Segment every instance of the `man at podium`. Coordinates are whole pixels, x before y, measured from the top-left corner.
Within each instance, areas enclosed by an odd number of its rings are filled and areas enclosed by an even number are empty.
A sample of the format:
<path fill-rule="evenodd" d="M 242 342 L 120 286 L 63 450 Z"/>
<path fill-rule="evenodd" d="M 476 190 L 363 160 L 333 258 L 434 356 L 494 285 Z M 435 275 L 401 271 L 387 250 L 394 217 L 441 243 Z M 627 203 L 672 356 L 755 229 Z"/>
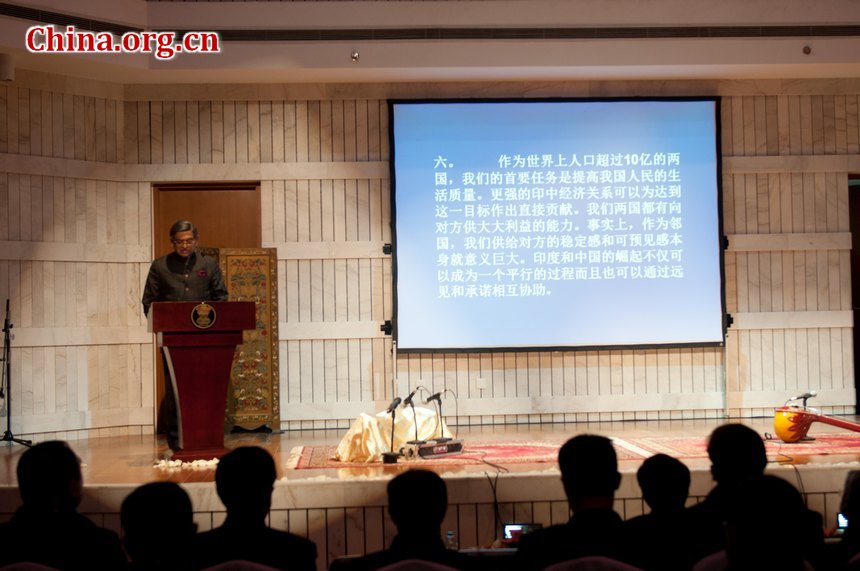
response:
<path fill-rule="evenodd" d="M 152 262 L 145 285 L 142 300 L 144 313 L 148 315 L 151 303 L 159 301 L 227 301 L 228 292 L 217 260 L 203 255 L 196 250 L 200 234 L 196 226 L 188 220 L 179 220 L 172 225 L 169 232 L 173 252 L 159 258 Z M 168 435 L 168 445 L 175 450 L 178 431 L 177 411 L 173 391 L 169 384 L 170 375 L 164 358 L 165 388 L 162 404 L 162 420 Z"/>
<path fill-rule="evenodd" d="M 151 303 L 155 301 L 227 301 L 228 293 L 217 259 L 204 256 L 196 251 L 199 235 L 197 227 L 189 220 L 179 220 L 173 224 L 170 230 L 170 238 L 174 251 L 152 262 L 146 282 L 142 299 L 144 313 L 148 314 Z"/>

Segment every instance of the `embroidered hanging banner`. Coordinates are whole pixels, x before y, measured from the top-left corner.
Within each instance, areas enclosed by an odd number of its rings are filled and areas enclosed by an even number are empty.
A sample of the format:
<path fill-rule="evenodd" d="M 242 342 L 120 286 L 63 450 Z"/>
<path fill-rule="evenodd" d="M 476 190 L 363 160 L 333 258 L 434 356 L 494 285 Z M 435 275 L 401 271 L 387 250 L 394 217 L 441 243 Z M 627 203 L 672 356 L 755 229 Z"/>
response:
<path fill-rule="evenodd" d="M 244 332 L 244 344 L 237 348 L 232 368 L 227 403 L 227 427 L 256 430 L 266 427 L 271 430 L 280 429 L 279 406 L 279 381 L 277 287 L 277 251 L 273 248 L 220 248 L 220 264 L 229 293 L 229 301 L 254 301 L 256 305 L 256 330 Z"/>

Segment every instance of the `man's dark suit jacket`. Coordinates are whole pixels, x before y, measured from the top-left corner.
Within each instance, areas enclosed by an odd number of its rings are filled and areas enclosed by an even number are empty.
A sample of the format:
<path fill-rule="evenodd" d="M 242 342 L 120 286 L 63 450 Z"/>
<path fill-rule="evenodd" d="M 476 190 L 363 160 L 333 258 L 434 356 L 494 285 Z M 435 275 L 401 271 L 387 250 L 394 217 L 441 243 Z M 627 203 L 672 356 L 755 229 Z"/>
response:
<path fill-rule="evenodd" d="M 552 564 L 588 556 L 603 556 L 622 561 L 627 561 L 627 546 L 621 517 L 611 509 L 596 509 L 577 512 L 566 524 L 554 525 L 522 536 L 519 541 L 515 568 L 524 571 L 539 571 Z"/>
<path fill-rule="evenodd" d="M 116 533 L 97 526 L 89 519 L 74 511 L 51 512 L 31 509 L 22 505 L 9 522 L 0 524 L 0 566 L 23 561 L 38 563 L 67 571 L 83 570 L 90 571 L 121 571 L 127 567 L 126 557 Z"/>
<path fill-rule="evenodd" d="M 288 532 L 273 529 L 264 525 L 252 527 L 233 525 L 229 518 L 223 525 L 210 531 L 199 533 L 195 539 L 195 560 L 200 568 L 206 568 L 226 561 L 241 560 L 255 562 L 281 570 L 300 571 L 316 571 L 317 548 L 314 542 Z"/>
<path fill-rule="evenodd" d="M 365 556 L 352 559 L 346 559 L 334 560 L 328 571 L 372 571 L 403 560 L 416 559 L 442 564 L 459 570 L 468 571 L 474 569 L 474 563 L 468 556 L 461 554 L 457 551 L 447 549 L 440 538 L 411 540 L 399 535 L 393 538 L 390 549 L 369 554 Z"/>

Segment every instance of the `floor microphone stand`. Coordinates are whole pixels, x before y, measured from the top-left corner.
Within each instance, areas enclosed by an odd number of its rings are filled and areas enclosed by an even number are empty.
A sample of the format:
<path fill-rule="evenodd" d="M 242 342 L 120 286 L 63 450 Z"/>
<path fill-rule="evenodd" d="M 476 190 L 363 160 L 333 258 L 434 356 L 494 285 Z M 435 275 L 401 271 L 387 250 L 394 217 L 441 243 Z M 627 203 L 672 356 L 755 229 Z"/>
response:
<path fill-rule="evenodd" d="M 396 408 L 400 401 L 398 397 L 390 408 L 391 414 L 391 437 L 390 452 L 383 452 L 383 463 L 388 464 L 396 463 L 400 454 L 394 451 L 395 425 Z"/>
<path fill-rule="evenodd" d="M 426 441 L 419 439 L 418 421 L 415 410 L 415 406 L 412 398 L 411 397 L 407 399 L 412 411 L 413 415 L 413 423 L 415 427 L 415 439 L 412 441 L 408 441 L 407 444 L 413 445 L 417 445 L 424 444 Z"/>
<path fill-rule="evenodd" d="M 443 443 L 447 442 L 451 440 L 451 438 L 444 435 L 444 418 L 442 412 L 442 407 L 441 398 L 437 398 L 436 401 L 437 405 L 440 431 L 441 437 L 434 439 L 439 443 Z"/>
<path fill-rule="evenodd" d="M 32 441 L 15 437 L 11 430 L 11 362 L 11 330 L 14 326 L 10 321 L 10 302 L 7 297 L 6 304 L 6 313 L 3 330 L 4 336 L 3 354 L 2 359 L 3 363 L 2 374 L 0 378 L 0 398 L 5 399 L 6 417 L 6 429 L 2 438 L 2 442 L 14 442 L 29 447 L 32 445 Z"/>
<path fill-rule="evenodd" d="M 419 435 L 418 420 L 416 410 L 414 403 L 414 397 L 419 390 L 426 390 L 422 385 L 418 385 L 410 393 L 403 402 L 404 409 L 408 405 L 410 405 L 413 416 L 413 422 L 415 429 L 415 436 L 414 440 L 408 441 L 406 443 L 412 446 L 419 446 L 426 443 L 426 441 L 421 439 Z M 409 456 L 409 452 L 405 455 Z"/>

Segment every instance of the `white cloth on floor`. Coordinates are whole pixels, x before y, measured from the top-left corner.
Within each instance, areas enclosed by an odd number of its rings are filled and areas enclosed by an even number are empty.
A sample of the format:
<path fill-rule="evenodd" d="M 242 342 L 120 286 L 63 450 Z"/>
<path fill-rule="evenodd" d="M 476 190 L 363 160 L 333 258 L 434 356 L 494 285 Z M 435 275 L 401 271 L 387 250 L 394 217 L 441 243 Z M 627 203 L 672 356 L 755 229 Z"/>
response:
<path fill-rule="evenodd" d="M 337 447 L 334 457 L 335 460 L 349 462 L 382 462 L 383 453 L 391 451 L 391 414 L 383 411 L 373 416 L 363 413 L 356 419 Z M 418 430 L 418 440 L 430 440 L 436 437 L 451 436 L 443 421 L 437 422 L 438 416 L 433 408 L 416 406 L 414 416 L 412 407 L 397 408 L 394 426 L 394 451 L 398 452 L 408 441 L 416 440 L 416 419 Z"/>

